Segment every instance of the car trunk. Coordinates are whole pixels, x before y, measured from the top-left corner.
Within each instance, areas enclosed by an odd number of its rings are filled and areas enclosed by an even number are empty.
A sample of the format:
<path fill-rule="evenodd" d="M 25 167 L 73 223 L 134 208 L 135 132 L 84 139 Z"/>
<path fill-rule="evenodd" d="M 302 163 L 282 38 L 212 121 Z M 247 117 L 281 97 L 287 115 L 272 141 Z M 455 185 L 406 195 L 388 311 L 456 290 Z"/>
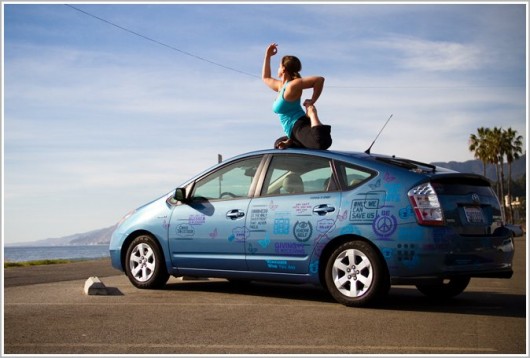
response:
<path fill-rule="evenodd" d="M 485 236 L 492 235 L 497 227 L 502 226 L 502 216 L 499 202 L 489 182 L 484 177 L 470 174 L 446 174 L 431 177 L 431 184 L 437 194 L 443 213 L 446 225 L 452 227 L 459 235 L 466 236 Z"/>

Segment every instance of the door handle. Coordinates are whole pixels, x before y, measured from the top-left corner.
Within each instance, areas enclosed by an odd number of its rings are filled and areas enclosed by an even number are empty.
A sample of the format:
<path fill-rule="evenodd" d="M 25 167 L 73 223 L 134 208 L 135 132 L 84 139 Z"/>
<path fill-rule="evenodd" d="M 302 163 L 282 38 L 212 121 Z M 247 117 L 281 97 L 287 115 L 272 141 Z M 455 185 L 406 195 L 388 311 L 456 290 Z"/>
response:
<path fill-rule="evenodd" d="M 240 218 L 244 217 L 245 213 L 242 211 L 238 209 L 236 209 L 228 211 L 226 215 L 227 217 L 228 218 L 232 220 L 236 220 Z"/>
<path fill-rule="evenodd" d="M 335 208 L 326 204 L 316 206 L 313 210 L 313 212 L 319 215 L 325 215 L 328 213 L 334 212 L 335 210 Z"/>

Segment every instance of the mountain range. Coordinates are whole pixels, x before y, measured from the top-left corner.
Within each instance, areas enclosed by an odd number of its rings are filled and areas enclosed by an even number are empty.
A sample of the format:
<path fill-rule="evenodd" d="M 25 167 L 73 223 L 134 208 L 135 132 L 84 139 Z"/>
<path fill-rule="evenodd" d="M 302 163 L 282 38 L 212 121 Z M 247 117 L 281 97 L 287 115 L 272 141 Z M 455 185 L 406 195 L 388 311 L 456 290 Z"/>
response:
<path fill-rule="evenodd" d="M 459 162 L 435 162 L 431 163 L 431 164 L 464 173 L 474 173 L 478 174 L 483 175 L 483 163 L 479 160 L 469 160 L 471 161 Z M 512 180 L 516 180 L 526 173 L 526 153 L 512 163 Z M 496 176 L 495 167 L 490 164 L 486 166 L 486 175 L 490 180 L 497 181 Z M 504 163 L 504 171 L 505 179 L 508 180 L 508 164 Z"/>
<path fill-rule="evenodd" d="M 52 238 L 19 244 L 17 246 L 23 245 L 26 246 L 46 246 L 91 245 L 104 245 L 109 244 L 112 233 L 116 229 L 116 225 L 105 228 L 94 230 L 88 232 L 75 234 L 57 238 Z M 433 162 L 432 164 L 460 172 L 469 173 L 483 174 L 483 165 L 481 161 L 477 160 L 471 160 L 464 162 Z M 512 179 L 517 179 L 526 173 L 526 154 L 512 163 Z M 492 180 L 496 180 L 495 168 L 491 165 L 487 165 L 486 176 Z M 508 169 L 506 164 L 505 173 L 506 179 L 508 175 Z"/>
<path fill-rule="evenodd" d="M 106 228 L 93 230 L 88 232 L 74 234 L 57 238 L 51 238 L 34 241 L 15 244 L 6 244 L 6 246 L 71 246 L 98 245 L 109 245 L 111 236 L 117 225 L 114 225 Z"/>

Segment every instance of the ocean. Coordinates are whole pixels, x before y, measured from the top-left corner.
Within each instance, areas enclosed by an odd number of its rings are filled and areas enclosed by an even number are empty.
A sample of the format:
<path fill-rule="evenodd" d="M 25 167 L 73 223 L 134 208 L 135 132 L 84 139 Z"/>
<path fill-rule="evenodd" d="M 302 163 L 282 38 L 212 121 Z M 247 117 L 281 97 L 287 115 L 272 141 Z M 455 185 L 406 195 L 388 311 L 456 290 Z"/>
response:
<path fill-rule="evenodd" d="M 110 257 L 108 245 L 98 245 L 76 246 L 69 245 L 71 246 L 41 246 L 37 247 L 27 246 L 4 246 L 4 258 L 5 262 L 18 262 L 38 260 L 55 259 L 83 260 L 90 259 L 97 259 Z"/>

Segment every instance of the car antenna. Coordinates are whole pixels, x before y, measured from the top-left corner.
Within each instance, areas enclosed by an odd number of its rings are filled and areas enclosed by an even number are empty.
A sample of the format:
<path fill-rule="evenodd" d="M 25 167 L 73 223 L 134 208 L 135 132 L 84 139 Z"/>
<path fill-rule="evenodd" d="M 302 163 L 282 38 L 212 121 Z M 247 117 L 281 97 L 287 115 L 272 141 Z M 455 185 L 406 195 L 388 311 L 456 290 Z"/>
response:
<path fill-rule="evenodd" d="M 384 125 L 379 132 L 370 146 L 365 152 L 366 154 L 370 154 L 370 151 L 372 147 L 378 138 L 379 136 L 386 126 L 391 118 L 392 118 L 393 114 L 391 114 L 389 118 L 387 120 Z"/>

